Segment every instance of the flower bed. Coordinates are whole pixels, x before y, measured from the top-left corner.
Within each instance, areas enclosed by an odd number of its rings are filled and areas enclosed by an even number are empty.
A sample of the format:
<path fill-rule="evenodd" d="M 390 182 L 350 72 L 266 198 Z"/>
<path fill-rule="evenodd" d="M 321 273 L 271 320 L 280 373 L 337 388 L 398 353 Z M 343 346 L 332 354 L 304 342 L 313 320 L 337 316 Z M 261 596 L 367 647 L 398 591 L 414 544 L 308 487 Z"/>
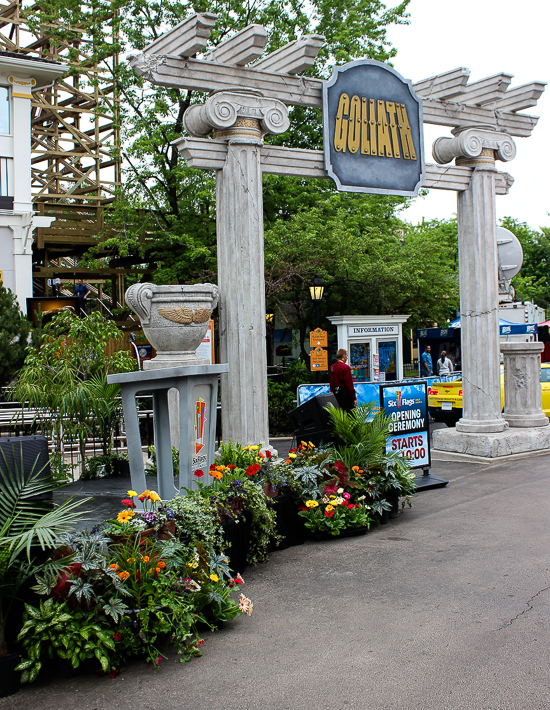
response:
<path fill-rule="evenodd" d="M 367 532 L 391 506 L 388 500 L 400 495 L 404 506 L 414 491 L 414 476 L 407 461 L 393 454 L 384 454 L 378 440 L 368 442 L 364 427 L 358 444 L 346 440 L 342 426 L 338 445 L 319 449 L 305 440 L 282 461 L 260 446 L 223 445 L 209 471 L 196 470 L 196 487 L 164 502 L 155 491 L 129 491 L 117 516 L 94 530 L 61 535 L 49 565 L 36 575 L 36 604 L 27 604 L 23 626 L 19 636 L 24 658 L 19 666 L 23 682 L 33 682 L 47 658 L 62 658 L 76 668 L 93 659 L 101 672 L 115 675 L 128 659 L 139 656 L 157 668 L 169 647 L 174 647 L 184 661 L 201 654 L 204 642 L 199 633 L 201 627 L 215 629 L 224 622 L 252 612 L 253 602 L 241 592 L 244 564 L 255 565 L 268 560 L 268 551 L 278 546 L 302 542 L 306 531 L 315 539 L 329 539 Z M 383 431 L 378 417 L 370 425 L 376 437 Z M 358 412 L 348 422 L 351 428 L 363 413 Z M 228 549 L 227 538 L 231 538 L 235 547 Z"/>

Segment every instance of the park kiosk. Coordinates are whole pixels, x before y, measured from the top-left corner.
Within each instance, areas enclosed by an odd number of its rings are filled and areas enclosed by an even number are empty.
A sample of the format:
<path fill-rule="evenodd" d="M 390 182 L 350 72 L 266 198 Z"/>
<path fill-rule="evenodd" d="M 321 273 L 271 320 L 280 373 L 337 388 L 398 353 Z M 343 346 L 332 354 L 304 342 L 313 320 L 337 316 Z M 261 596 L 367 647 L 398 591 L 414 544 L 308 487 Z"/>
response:
<path fill-rule="evenodd" d="M 338 349 L 343 348 L 348 351 L 349 356 L 348 363 L 352 369 L 353 378 L 355 382 L 379 382 L 403 380 L 403 337 L 402 326 L 408 319 L 409 315 L 361 316 L 354 315 L 330 316 L 329 321 L 337 327 L 337 335 Z"/>

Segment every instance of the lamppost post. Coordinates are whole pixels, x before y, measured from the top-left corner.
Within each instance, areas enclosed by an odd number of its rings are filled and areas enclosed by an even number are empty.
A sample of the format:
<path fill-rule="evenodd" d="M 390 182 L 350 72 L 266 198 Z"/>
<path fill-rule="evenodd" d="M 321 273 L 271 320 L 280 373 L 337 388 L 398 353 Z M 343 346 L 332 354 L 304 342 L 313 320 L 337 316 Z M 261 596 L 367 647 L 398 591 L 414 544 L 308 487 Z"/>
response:
<path fill-rule="evenodd" d="M 315 324 L 316 330 L 320 325 L 320 315 L 319 306 L 323 297 L 324 289 L 324 283 L 320 277 L 316 275 L 311 282 L 309 286 L 310 294 L 312 300 L 314 304 L 315 312 Z M 316 382 L 320 383 L 320 372 L 316 371 Z"/>

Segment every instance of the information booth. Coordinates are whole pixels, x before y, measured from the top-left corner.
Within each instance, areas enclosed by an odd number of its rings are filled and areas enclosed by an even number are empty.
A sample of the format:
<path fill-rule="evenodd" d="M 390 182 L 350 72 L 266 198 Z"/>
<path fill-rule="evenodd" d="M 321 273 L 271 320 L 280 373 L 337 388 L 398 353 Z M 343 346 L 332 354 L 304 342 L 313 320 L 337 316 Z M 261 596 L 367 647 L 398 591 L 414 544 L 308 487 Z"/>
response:
<path fill-rule="evenodd" d="M 337 326 L 337 335 L 338 349 L 345 348 L 349 354 L 348 363 L 351 367 L 354 381 L 360 383 L 370 383 L 403 380 L 403 343 L 402 326 L 408 319 L 409 315 L 359 316 L 353 316 L 345 315 L 329 317 L 330 322 Z"/>

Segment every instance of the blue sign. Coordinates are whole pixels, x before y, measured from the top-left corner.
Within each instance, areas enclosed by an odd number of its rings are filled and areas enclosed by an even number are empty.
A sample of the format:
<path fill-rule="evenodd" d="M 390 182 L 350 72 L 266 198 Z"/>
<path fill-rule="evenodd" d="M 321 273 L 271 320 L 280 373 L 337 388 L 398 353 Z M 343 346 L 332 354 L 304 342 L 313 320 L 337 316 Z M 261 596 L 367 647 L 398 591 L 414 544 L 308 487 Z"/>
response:
<path fill-rule="evenodd" d="M 405 79 L 388 65 L 369 59 L 361 59 L 334 68 L 332 78 L 323 84 L 323 116 L 325 168 L 339 190 L 380 194 L 416 196 L 425 178 L 422 101 L 414 92 L 411 81 Z"/>
<path fill-rule="evenodd" d="M 386 451 L 397 451 L 411 460 L 413 468 L 426 468 L 431 465 L 430 450 L 429 424 L 427 402 L 427 386 L 425 382 L 411 384 L 397 383 L 380 385 L 380 404 L 386 416 L 391 418 L 390 427 L 390 435 L 387 440 Z"/>

